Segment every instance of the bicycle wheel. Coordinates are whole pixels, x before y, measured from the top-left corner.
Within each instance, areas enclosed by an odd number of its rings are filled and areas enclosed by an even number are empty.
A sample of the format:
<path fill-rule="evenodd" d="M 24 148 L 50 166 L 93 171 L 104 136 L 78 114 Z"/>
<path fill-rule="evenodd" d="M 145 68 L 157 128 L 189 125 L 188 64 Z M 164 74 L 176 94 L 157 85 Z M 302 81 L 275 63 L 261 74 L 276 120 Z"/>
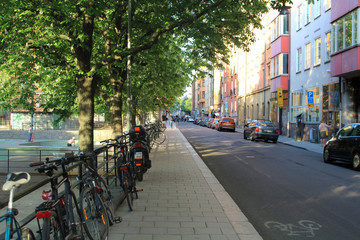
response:
<path fill-rule="evenodd" d="M 155 141 L 157 144 L 161 144 L 166 140 L 166 136 L 163 132 L 159 132 L 158 134 L 157 132 L 157 139 L 156 137 Z"/>
<path fill-rule="evenodd" d="M 58 218 L 55 212 L 52 212 L 50 217 L 48 218 L 43 218 L 43 223 L 41 231 L 41 239 L 45 240 L 49 239 L 60 240 L 65 238 L 64 236 L 63 238 L 61 231 Z"/>
<path fill-rule="evenodd" d="M 84 228 L 89 238 L 94 240 L 107 239 L 109 231 L 109 223 L 106 209 L 100 196 L 98 196 L 90 187 L 85 187 L 81 193 L 80 198 L 80 209 L 82 209 L 83 216 L 84 220 Z"/>
<path fill-rule="evenodd" d="M 35 237 L 33 233 L 29 228 L 25 227 L 24 226 L 21 230 L 22 240 L 35 240 Z"/>
<path fill-rule="evenodd" d="M 68 206 L 66 217 L 67 221 L 66 222 L 68 230 L 69 228 L 70 234 L 70 239 L 74 238 L 77 239 L 77 238 L 84 239 L 84 237 L 88 234 L 83 231 L 84 219 L 78 203 L 74 192 L 70 191 L 69 194 L 69 201 L 67 206 Z M 70 209 L 71 213 L 68 212 Z M 71 216 L 68 215 L 72 214 L 71 215 Z M 71 218 L 72 215 L 72 220 Z M 91 239 L 93 238 L 88 238 Z"/>
<path fill-rule="evenodd" d="M 101 187 L 100 195 L 106 208 L 109 220 L 109 224 L 110 226 L 114 224 L 115 215 L 114 214 L 114 209 L 113 205 L 111 192 L 107 184 L 104 179 L 104 178 L 99 175 L 96 179 L 97 179 L 97 185 Z"/>
<path fill-rule="evenodd" d="M 128 205 L 130 211 L 133 211 L 133 202 L 134 198 L 130 181 L 131 181 L 130 179 L 129 172 L 127 171 L 123 173 L 123 189 L 126 196 L 127 201 Z"/>

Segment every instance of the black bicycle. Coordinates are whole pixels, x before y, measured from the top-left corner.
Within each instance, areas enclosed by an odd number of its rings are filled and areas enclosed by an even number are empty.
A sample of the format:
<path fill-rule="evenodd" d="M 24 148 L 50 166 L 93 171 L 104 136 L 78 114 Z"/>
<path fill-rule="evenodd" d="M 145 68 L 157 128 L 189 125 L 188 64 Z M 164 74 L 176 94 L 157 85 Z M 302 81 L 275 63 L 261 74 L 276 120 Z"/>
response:
<path fill-rule="evenodd" d="M 77 201 L 75 194 L 72 189 L 68 173 L 68 169 L 66 167 L 71 163 L 75 161 L 74 158 L 60 158 L 62 159 L 50 160 L 48 158 L 46 162 L 38 162 L 30 164 L 31 167 L 37 166 L 36 170 L 40 173 L 46 174 L 50 180 L 51 190 L 44 197 L 45 201 L 36 208 L 36 216 L 40 230 L 41 238 L 43 240 L 54 239 L 58 240 L 63 239 L 86 239 L 86 237 L 92 240 L 91 236 L 88 236 L 84 230 L 84 220 Z M 55 174 L 59 167 L 61 168 L 62 172 L 58 174 Z M 64 188 L 63 192 L 59 193 L 60 186 Z M 39 223 L 42 219 L 42 224 Z"/>
<path fill-rule="evenodd" d="M 133 211 L 134 207 L 133 206 L 133 201 L 138 198 L 138 192 L 143 190 L 136 188 L 136 172 L 135 174 L 133 163 L 129 161 L 128 144 L 127 138 L 128 134 L 124 134 L 126 135 L 119 136 L 114 139 L 110 139 L 103 141 L 109 146 L 114 147 L 114 155 L 111 157 L 115 160 L 116 168 L 116 175 L 119 180 L 121 186 L 125 195 L 125 199 L 127 200 L 128 206 L 130 211 Z"/>

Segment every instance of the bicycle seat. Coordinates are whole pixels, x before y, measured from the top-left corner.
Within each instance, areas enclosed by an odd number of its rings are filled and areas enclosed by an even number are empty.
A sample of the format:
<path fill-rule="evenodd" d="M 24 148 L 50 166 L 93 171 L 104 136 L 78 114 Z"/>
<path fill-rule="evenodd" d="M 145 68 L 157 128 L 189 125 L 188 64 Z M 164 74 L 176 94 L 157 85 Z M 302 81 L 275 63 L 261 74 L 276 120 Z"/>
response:
<path fill-rule="evenodd" d="M 25 172 L 12 172 L 14 173 L 9 173 L 7 176 L 6 182 L 4 184 L 2 188 L 3 191 L 8 191 L 12 189 L 14 187 L 18 187 L 23 184 L 25 184 L 30 181 L 31 178 L 29 173 Z"/>

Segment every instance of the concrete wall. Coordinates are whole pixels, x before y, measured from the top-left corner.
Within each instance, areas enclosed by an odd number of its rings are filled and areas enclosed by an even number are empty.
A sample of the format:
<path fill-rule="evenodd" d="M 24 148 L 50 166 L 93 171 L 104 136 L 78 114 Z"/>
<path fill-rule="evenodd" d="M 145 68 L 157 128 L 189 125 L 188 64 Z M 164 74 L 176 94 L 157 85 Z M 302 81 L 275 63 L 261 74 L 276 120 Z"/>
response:
<path fill-rule="evenodd" d="M 45 130 L 41 131 L 34 131 L 33 135 L 34 141 L 41 140 L 67 140 L 73 137 L 74 137 L 78 140 L 78 131 L 74 131 L 54 130 Z M 8 130 L 3 130 L 1 131 L 0 132 L 0 139 L 24 139 L 25 142 L 28 138 L 28 132 L 26 131 L 18 130 L 20 131 Z M 106 140 L 104 139 L 112 138 L 111 133 L 112 135 L 112 130 L 108 129 L 110 130 L 95 130 L 94 133 L 94 140 L 97 141 Z"/>

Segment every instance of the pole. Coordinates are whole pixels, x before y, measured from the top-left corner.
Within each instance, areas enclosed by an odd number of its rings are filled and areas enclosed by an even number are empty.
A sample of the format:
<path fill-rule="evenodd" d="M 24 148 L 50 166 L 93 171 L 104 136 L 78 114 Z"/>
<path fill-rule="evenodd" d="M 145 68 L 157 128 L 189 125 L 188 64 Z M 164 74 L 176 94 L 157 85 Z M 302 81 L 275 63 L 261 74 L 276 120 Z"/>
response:
<path fill-rule="evenodd" d="M 127 58 L 127 75 L 128 79 L 127 92 L 127 119 L 126 130 L 129 131 L 131 127 L 131 82 L 131 55 L 129 51 Z M 131 22 L 132 0 L 128 0 L 128 34 L 127 45 L 127 49 L 130 50 L 131 46 Z"/>

